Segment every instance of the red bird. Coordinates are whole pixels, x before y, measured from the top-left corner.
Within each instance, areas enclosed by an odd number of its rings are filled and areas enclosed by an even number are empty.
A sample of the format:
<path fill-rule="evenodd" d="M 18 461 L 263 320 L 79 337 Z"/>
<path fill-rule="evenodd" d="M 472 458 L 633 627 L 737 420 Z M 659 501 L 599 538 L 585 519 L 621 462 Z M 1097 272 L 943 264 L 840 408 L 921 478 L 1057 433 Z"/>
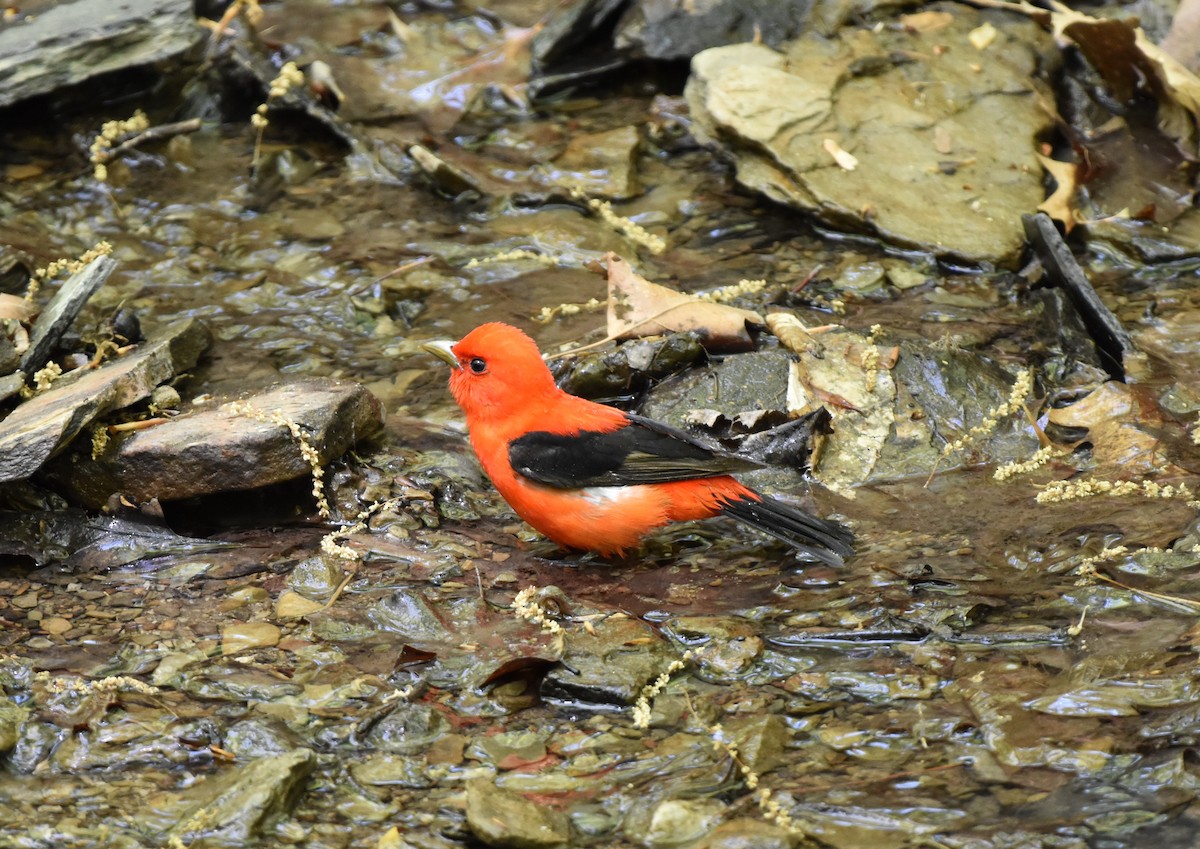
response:
<path fill-rule="evenodd" d="M 535 343 L 526 333 L 503 323 L 487 323 L 475 329 L 457 343 L 439 342 L 423 346 L 453 366 L 449 388 L 466 416 L 471 443 L 487 475 L 511 507 L 528 523 L 561 546 L 620 556 L 650 532 L 669 523 L 727 515 L 785 541 L 814 558 L 836 566 L 853 553 L 847 529 L 760 494 L 738 482 L 729 473 L 761 467 L 756 462 L 716 450 L 669 426 L 568 394 L 558 388 Z"/>

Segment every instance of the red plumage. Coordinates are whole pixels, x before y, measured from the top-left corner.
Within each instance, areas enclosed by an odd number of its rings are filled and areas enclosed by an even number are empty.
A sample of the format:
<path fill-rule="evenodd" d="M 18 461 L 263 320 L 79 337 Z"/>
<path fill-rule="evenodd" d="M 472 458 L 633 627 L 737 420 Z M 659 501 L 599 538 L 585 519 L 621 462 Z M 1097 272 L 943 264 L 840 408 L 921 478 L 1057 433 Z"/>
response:
<path fill-rule="evenodd" d="M 669 523 L 729 515 L 786 541 L 817 558 L 833 564 L 852 553 L 849 534 L 844 528 L 762 495 L 739 483 L 728 472 L 755 468 L 758 464 L 711 448 L 672 428 L 568 394 L 559 389 L 532 339 L 518 329 L 498 322 L 481 325 L 455 344 L 426 347 L 453 365 L 449 389 L 466 415 L 471 443 L 484 469 L 502 496 L 525 521 L 560 545 L 617 556 L 636 546 L 648 533 Z"/>

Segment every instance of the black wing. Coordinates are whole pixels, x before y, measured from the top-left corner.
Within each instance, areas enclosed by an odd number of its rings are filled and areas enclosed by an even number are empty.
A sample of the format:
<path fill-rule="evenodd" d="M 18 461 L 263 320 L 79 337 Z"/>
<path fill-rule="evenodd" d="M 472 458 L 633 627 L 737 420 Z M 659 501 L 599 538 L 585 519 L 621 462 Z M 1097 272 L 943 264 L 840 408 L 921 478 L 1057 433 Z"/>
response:
<path fill-rule="evenodd" d="M 687 480 L 762 468 L 759 463 L 709 447 L 675 428 L 628 413 L 629 425 L 612 432 L 585 431 L 566 436 L 542 431 L 532 432 L 512 441 L 509 450 L 509 458 L 514 471 L 538 483 L 566 490 L 583 486 L 618 486 Z"/>

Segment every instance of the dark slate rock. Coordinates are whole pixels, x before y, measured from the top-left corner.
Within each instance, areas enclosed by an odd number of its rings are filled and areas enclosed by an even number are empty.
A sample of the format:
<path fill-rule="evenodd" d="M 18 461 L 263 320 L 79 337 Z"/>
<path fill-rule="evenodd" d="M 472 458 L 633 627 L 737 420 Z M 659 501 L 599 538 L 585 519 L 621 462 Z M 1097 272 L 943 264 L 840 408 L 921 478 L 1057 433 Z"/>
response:
<path fill-rule="evenodd" d="M 188 50 L 203 34 L 196 24 L 192 0 L 67 0 L 0 29 L 0 108 L 108 73 L 170 59 Z"/>
<path fill-rule="evenodd" d="M 30 335 L 30 345 L 21 360 L 20 369 L 31 375 L 46 365 L 60 337 L 73 322 L 90 298 L 108 278 L 118 263 L 110 257 L 100 256 L 70 277 L 58 290 L 36 320 Z"/>

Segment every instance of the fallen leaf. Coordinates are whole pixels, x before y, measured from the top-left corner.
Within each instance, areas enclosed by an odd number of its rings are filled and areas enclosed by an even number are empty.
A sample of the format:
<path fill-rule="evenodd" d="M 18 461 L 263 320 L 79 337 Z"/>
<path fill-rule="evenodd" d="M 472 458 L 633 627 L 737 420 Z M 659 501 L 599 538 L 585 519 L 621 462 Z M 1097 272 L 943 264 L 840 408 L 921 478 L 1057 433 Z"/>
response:
<path fill-rule="evenodd" d="M 1056 183 L 1054 191 L 1036 208 L 1045 212 L 1052 218 L 1063 223 L 1065 230 L 1069 235 L 1075 224 L 1074 211 L 1072 203 L 1076 192 L 1078 167 L 1076 163 L 1058 161 L 1034 152 L 1043 167 L 1054 179 Z"/>
<path fill-rule="evenodd" d="M 37 310 L 35 305 L 23 297 L 9 294 L 0 294 L 0 319 L 14 319 L 18 321 L 27 321 L 36 314 Z"/>
<path fill-rule="evenodd" d="M 1074 403 L 1064 407 L 1049 409 L 1047 416 L 1050 423 L 1061 427 L 1086 429 L 1094 460 L 1100 467 L 1119 468 L 1127 475 L 1142 475 L 1162 472 L 1168 464 L 1160 438 L 1156 434 L 1161 430 L 1162 420 L 1155 402 L 1127 384 L 1110 380 Z"/>
<path fill-rule="evenodd" d="M 1194 154 L 1197 148 L 1197 123 L 1200 119 L 1200 78 L 1172 55 L 1149 40 L 1142 29 L 1124 21 L 1093 17 L 1057 5 L 1051 19 L 1055 35 L 1072 40 L 1096 69 L 1114 95 L 1124 102 L 1130 101 L 1141 91 L 1148 88 L 1159 101 L 1158 126 L 1187 153 Z"/>
<path fill-rule="evenodd" d="M 608 271 L 608 296 L 607 329 L 609 338 L 622 340 L 674 332 L 698 332 L 706 349 L 721 351 L 744 351 L 753 349 L 753 341 L 749 335 L 748 324 L 763 325 L 765 320 L 758 313 L 695 298 L 649 281 L 634 272 L 627 261 L 611 252 L 605 255 Z"/>

